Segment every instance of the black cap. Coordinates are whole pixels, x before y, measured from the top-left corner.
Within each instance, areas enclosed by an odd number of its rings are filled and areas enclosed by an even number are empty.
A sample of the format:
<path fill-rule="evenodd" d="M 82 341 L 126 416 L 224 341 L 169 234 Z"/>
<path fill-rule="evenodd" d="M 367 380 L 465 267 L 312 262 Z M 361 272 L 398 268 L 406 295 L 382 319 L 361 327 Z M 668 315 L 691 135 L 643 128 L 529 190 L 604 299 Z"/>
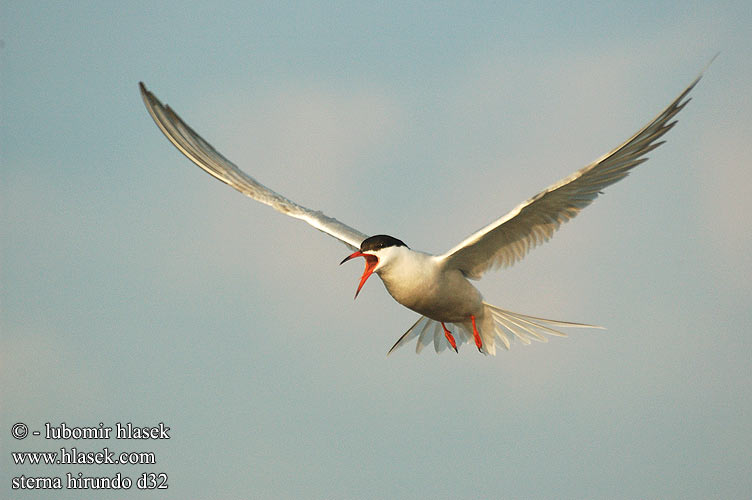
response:
<path fill-rule="evenodd" d="M 360 249 L 362 252 L 369 251 L 373 251 L 392 246 L 403 246 L 409 248 L 405 243 L 398 239 L 387 235 L 375 235 L 364 240 L 361 244 Z"/>

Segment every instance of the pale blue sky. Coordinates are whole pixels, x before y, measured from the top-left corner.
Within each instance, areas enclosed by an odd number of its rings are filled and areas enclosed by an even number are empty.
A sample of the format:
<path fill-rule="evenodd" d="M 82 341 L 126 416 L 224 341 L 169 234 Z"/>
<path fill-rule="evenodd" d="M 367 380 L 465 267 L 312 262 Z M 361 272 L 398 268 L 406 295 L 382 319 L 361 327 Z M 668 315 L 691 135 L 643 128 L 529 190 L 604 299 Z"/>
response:
<path fill-rule="evenodd" d="M 8 497 L 13 476 L 167 472 L 170 488 L 153 498 L 746 498 L 752 491 L 752 236 L 747 215 L 752 211 L 752 97 L 752 8 L 743 2 L 509 3 L 415 3 L 83 2 L 3 2 L 0 13 L 0 130 L 1 178 L 0 496 Z M 417 316 L 393 302 L 376 278 L 352 301 L 362 265 L 337 266 L 348 251 L 335 240 L 249 200 L 197 169 L 164 139 L 145 111 L 136 85 L 141 80 L 229 158 L 270 187 L 370 234 L 390 233 L 414 248 L 440 253 L 525 199 L 611 149 L 653 117 L 687 85 L 717 51 L 721 51 L 662 147 L 641 167 L 514 268 L 486 275 L 479 285 L 487 301 L 521 313 L 604 325 L 606 332 L 572 331 L 571 336 L 484 357 L 466 347 L 459 355 L 401 350 L 386 359 L 385 353 Z M 15 421 L 35 427 L 64 421 L 70 425 L 166 422 L 173 439 L 159 443 L 15 441 L 9 434 Z M 61 446 L 156 451 L 157 466 L 11 466 L 9 450 L 56 450 Z M 15 498 L 137 498 L 149 494 L 134 489 L 124 493 L 27 492 Z"/>

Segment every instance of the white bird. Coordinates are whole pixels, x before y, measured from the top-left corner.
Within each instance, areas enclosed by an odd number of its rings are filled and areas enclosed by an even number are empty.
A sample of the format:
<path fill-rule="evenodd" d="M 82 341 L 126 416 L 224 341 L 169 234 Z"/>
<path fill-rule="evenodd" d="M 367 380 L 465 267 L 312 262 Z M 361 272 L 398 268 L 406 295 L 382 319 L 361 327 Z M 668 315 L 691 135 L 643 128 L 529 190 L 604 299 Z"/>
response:
<path fill-rule="evenodd" d="M 671 120 L 689 101 L 688 94 L 701 78 L 702 73 L 652 121 L 615 149 L 519 205 L 507 214 L 477 231 L 444 254 L 434 255 L 413 250 L 398 239 L 387 235 L 368 236 L 320 212 L 303 207 L 262 185 L 224 157 L 192 129 L 168 106 L 164 105 L 140 82 L 141 95 L 150 114 L 163 133 L 183 154 L 208 173 L 242 193 L 287 215 L 303 220 L 317 229 L 338 239 L 355 251 L 340 263 L 359 257 L 365 258 L 365 269 L 355 294 L 355 298 L 373 272 L 380 277 L 389 293 L 398 303 L 422 315 L 393 346 L 388 353 L 417 337 L 416 353 L 432 342 L 437 353 L 449 346 L 457 352 L 457 347 L 472 340 L 480 352 L 494 355 L 498 344 L 508 349 L 513 338 L 529 345 L 531 340 L 546 341 L 545 335 L 567 336 L 553 327 L 600 327 L 533 317 L 504 310 L 485 302 L 481 294 L 469 280 L 479 279 L 489 269 L 508 266 L 523 258 L 532 248 L 548 240 L 561 224 L 571 219 L 596 199 L 603 189 L 627 176 L 631 169 L 647 160 L 646 154 L 665 142 L 659 140 L 676 122 Z"/>

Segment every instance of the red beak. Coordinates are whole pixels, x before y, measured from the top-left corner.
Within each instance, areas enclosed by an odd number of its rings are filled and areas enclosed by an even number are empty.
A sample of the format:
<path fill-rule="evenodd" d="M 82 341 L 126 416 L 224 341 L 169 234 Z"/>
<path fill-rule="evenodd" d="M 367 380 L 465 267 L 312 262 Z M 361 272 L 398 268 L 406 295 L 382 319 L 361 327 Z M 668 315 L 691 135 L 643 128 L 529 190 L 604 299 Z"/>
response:
<path fill-rule="evenodd" d="M 358 298 L 357 297 L 360 291 L 366 281 L 370 276 L 373 272 L 379 261 L 377 257 L 373 255 L 364 253 L 359 250 L 344 259 L 340 264 L 340 265 L 354 258 L 359 257 L 364 257 L 365 261 L 365 269 L 361 279 L 354 298 Z"/>

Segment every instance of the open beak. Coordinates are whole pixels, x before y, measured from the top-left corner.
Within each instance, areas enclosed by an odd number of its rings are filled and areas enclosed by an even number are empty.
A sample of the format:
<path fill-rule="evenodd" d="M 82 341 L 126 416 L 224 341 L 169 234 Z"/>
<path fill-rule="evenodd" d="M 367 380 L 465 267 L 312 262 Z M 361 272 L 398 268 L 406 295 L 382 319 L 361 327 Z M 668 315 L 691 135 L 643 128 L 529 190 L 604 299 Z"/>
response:
<path fill-rule="evenodd" d="M 344 259 L 340 264 L 340 265 L 354 258 L 359 257 L 364 257 L 365 261 L 365 269 L 359 284 L 354 298 L 358 298 L 357 297 L 360 291 L 366 281 L 370 276 L 373 272 L 379 261 L 377 257 L 373 255 L 364 253 L 359 250 Z"/>

